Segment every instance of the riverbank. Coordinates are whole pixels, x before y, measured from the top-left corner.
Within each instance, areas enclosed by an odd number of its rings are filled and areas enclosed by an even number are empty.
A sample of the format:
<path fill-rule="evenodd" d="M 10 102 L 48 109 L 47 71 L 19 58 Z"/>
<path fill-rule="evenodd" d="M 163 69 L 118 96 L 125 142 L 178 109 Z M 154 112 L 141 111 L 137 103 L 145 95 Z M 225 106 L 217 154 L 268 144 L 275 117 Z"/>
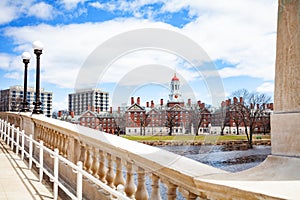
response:
<path fill-rule="evenodd" d="M 225 146 L 226 149 L 230 151 L 233 150 L 247 150 L 248 148 L 248 141 L 246 140 L 224 140 L 219 141 L 219 140 L 214 142 L 210 141 L 178 141 L 174 140 L 168 141 L 154 141 L 149 140 L 145 141 L 137 141 L 142 143 L 153 146 L 192 146 L 211 145 L 220 145 Z M 261 145 L 270 146 L 271 144 L 271 140 L 269 139 L 261 139 L 257 140 L 253 140 L 253 145 Z"/>
<path fill-rule="evenodd" d="M 248 142 L 246 136 L 242 135 L 226 135 L 222 136 L 218 135 L 208 135 L 192 136 L 188 136 L 182 135 L 184 136 L 122 136 L 130 140 L 134 140 L 141 143 L 153 146 L 190 146 L 213 145 L 220 145 L 224 146 L 229 150 L 248 150 Z M 253 145 L 262 145 L 271 146 L 271 140 L 270 135 L 253 135 Z"/>

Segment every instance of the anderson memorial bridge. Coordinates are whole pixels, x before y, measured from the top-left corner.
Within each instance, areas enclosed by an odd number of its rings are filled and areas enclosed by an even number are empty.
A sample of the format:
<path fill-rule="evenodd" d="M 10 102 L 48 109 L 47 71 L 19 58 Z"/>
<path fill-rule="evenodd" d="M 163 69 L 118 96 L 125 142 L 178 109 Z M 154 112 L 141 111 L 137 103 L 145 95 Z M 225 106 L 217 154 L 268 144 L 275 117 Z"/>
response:
<path fill-rule="evenodd" d="M 300 199 L 300 75 L 300 0 L 279 0 L 278 17 L 274 104 L 274 113 L 271 117 L 271 154 L 258 166 L 245 171 L 234 173 L 227 172 L 160 149 L 94 130 L 69 123 L 49 118 L 42 115 L 27 113 L 0 112 L 1 167 L 4 163 L 3 159 L 9 159 L 11 164 L 6 169 L 1 171 L 0 182 L 1 186 L 0 199 L 26 199 L 26 195 L 16 189 L 23 183 L 30 194 L 28 199 L 134 199 L 138 200 L 151 199 L 178 199 L 178 190 L 184 199 Z M 36 175 L 36 179 L 23 173 L 18 176 L 12 176 L 17 170 L 32 169 Z M 14 198 L 8 194 L 11 187 L 15 189 Z M 14 185 L 9 183 L 16 179 L 22 179 L 19 183 Z M 11 158 L 25 163 L 15 165 Z M 48 185 L 44 190 L 38 189 L 44 185 Z M 44 194 L 45 189 L 52 192 Z M 33 190 L 29 190 L 28 183 Z"/>

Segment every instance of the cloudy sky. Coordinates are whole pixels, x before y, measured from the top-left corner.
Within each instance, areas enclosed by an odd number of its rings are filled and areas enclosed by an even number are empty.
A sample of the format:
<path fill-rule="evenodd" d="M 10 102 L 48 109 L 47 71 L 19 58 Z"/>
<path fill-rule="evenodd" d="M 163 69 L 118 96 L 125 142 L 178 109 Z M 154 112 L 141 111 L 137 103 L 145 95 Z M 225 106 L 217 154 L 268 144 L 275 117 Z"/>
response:
<path fill-rule="evenodd" d="M 38 40 L 43 42 L 44 48 L 41 60 L 41 86 L 48 91 L 52 91 L 54 95 L 53 104 L 54 110 L 67 109 L 67 94 L 74 91 L 78 77 L 81 76 L 81 70 L 90 56 L 97 48 L 110 39 L 127 32 L 144 28 L 153 28 L 172 31 L 177 34 L 184 35 L 202 48 L 203 52 L 214 66 L 222 81 L 225 95 L 229 95 L 232 91 L 243 88 L 253 91 L 262 92 L 273 96 L 273 89 L 275 65 L 276 32 L 277 16 L 277 1 L 273 0 L 168 0 L 137 0 L 125 1 L 121 0 L 107 1 L 85 0 L 50 0 L 46 1 L 30 0 L 1 0 L 0 5 L 0 89 L 5 89 L 13 85 L 23 85 L 23 66 L 21 55 L 24 51 L 30 52 L 32 57 L 29 67 L 29 86 L 35 86 L 35 61 L 32 46 L 33 41 Z M 134 91 L 129 96 L 141 96 L 142 102 L 161 99 L 168 99 L 168 85 L 175 72 L 182 79 L 182 84 L 189 87 L 195 98 L 210 103 L 213 95 L 209 89 L 209 84 L 193 68 L 190 63 L 178 54 L 152 49 L 142 49 L 138 51 L 129 52 L 111 61 L 109 66 L 95 84 L 112 95 L 121 84 L 130 85 L 131 80 L 136 79 L 148 80 L 149 84 L 136 84 Z M 162 74 L 165 82 L 156 82 L 148 77 L 158 77 Z M 148 73 L 146 69 L 147 66 L 154 71 Z M 183 98 L 190 98 L 188 91 Z M 95 62 L 101 66 L 101 58 Z M 165 38 L 157 38 L 163 42 Z"/>

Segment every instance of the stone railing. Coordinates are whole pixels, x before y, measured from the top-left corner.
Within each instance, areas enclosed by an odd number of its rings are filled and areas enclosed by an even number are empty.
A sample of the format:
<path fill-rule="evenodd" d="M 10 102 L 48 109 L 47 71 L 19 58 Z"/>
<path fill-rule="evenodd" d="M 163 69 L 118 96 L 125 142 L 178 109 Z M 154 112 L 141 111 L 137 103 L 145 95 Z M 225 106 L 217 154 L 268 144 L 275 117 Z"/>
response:
<path fill-rule="evenodd" d="M 84 127 L 38 115 L 21 114 L 13 113 L 0 113 L 0 118 L 7 121 L 22 130 L 27 134 L 33 134 L 34 139 L 43 141 L 45 146 L 51 149 L 58 149 L 60 154 L 72 162 L 75 163 L 82 161 L 84 169 L 98 179 L 105 183 L 112 188 L 123 187 L 127 197 L 138 200 L 149 199 L 177 199 L 178 194 L 186 199 L 225 199 L 234 197 L 234 193 L 223 192 L 229 189 L 224 186 L 220 187 L 212 183 L 205 182 L 198 178 L 216 174 L 227 174 L 227 172 L 208 166 L 192 160 L 155 147 L 150 146 Z M 108 195 L 104 193 L 92 184 L 87 181 L 83 183 L 83 194 L 86 199 L 108 199 Z M 70 188 L 76 188 L 76 177 L 73 172 L 68 171 L 64 165 L 60 165 L 59 168 L 60 175 L 65 183 Z M 44 163 L 47 167 L 51 168 L 53 160 L 46 157 Z M 248 198 L 256 197 L 256 193 L 249 193 Z M 34 154 L 38 155 L 38 149 L 34 149 Z"/>

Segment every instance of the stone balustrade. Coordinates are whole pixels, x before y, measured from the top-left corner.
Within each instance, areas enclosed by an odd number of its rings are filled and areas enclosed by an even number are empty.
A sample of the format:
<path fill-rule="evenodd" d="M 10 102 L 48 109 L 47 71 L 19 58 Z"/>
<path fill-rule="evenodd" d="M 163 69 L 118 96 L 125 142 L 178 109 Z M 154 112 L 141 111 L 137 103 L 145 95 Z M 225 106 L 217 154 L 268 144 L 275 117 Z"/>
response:
<path fill-rule="evenodd" d="M 227 172 L 214 168 L 164 150 L 109 134 L 84 127 L 38 115 L 21 114 L 13 113 L 0 113 L 0 118 L 5 120 L 29 134 L 33 134 L 34 139 L 43 141 L 45 146 L 52 149 L 58 148 L 60 154 L 72 162 L 75 163 L 82 161 L 84 169 L 98 179 L 105 183 L 110 187 L 116 189 L 123 189 L 127 196 L 133 199 L 139 200 L 150 199 L 177 199 L 179 193 L 186 199 L 219 199 L 234 198 L 234 192 L 229 194 L 225 192 L 227 186 L 222 186 L 221 190 L 217 184 L 205 182 L 202 178 L 209 175 L 217 175 L 228 174 Z M 109 199 L 110 195 L 106 194 L 100 189 L 86 181 L 83 185 L 83 195 L 88 199 Z M 59 174 L 66 179 L 64 181 L 69 187 L 76 188 L 76 182 L 73 173 L 66 171 L 63 165 L 59 165 Z M 45 164 L 53 162 L 51 158 L 44 158 Z M 257 194 L 249 192 L 249 197 L 256 197 Z M 38 149 L 34 149 L 34 154 L 38 156 Z M 165 186 L 166 190 L 162 191 L 162 184 Z M 232 192 L 239 189 L 231 189 Z"/>

